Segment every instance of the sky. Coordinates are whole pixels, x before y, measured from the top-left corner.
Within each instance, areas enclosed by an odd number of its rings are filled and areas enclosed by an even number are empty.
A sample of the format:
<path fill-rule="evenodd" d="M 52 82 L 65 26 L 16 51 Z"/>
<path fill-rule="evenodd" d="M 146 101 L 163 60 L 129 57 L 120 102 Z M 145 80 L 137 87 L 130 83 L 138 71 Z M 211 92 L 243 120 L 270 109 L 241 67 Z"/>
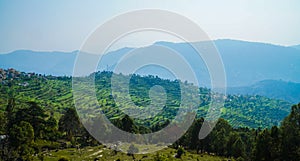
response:
<path fill-rule="evenodd" d="M 209 0 L 143 0 L 89 0 L 85 1 L 73 0 L 53 0 L 49 1 L 31 0 L 22 1 L 12 0 L 7 1 L 0 1 L 0 53 L 5 53 L 17 50 L 24 49 L 42 51 L 71 51 L 78 50 L 90 34 L 100 25 L 114 17 L 123 13 L 135 10 L 146 9 L 159 9 L 171 11 L 185 16 L 198 24 L 208 35 L 212 39 L 234 39 L 269 43 L 288 46 L 300 44 L 300 0 L 280 0 L 276 1 L 272 0 Z M 135 42 L 142 42 L 137 46 L 149 42 L 146 37 L 144 42 L 140 36 L 132 36 L 118 45 L 125 46 L 135 45 Z"/>

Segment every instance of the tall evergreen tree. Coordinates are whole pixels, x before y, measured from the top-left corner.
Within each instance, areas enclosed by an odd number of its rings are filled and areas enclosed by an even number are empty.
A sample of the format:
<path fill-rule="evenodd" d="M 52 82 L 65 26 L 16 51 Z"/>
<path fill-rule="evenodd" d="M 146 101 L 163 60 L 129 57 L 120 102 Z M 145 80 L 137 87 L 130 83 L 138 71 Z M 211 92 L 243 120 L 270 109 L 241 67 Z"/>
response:
<path fill-rule="evenodd" d="M 81 125 L 79 119 L 79 118 L 75 109 L 73 108 L 68 108 L 63 116 L 60 118 L 59 123 L 59 130 L 66 133 L 68 140 L 72 140 L 72 139 L 76 133 L 77 135 L 80 131 Z"/>
<path fill-rule="evenodd" d="M 259 133 L 259 134 L 256 142 L 254 156 L 255 159 L 253 160 L 263 160 L 267 161 L 271 160 L 271 138 L 270 133 L 268 129 L 266 129 Z"/>
<path fill-rule="evenodd" d="M 245 145 L 241 138 L 239 136 L 235 141 L 232 146 L 232 156 L 236 158 L 243 157 L 241 158 L 245 157 Z"/>
<path fill-rule="evenodd" d="M 119 122 L 117 123 L 120 129 L 121 129 L 128 132 L 133 133 L 138 133 L 138 129 L 134 122 L 134 121 L 130 116 L 126 115 L 120 120 L 116 122 Z"/>
<path fill-rule="evenodd" d="M 271 129 L 270 133 L 271 139 L 271 145 L 270 150 L 271 156 L 271 160 L 280 160 L 281 154 L 282 156 L 281 151 L 281 144 L 282 140 L 281 137 L 281 133 L 280 129 L 276 126 L 273 126 Z"/>
<path fill-rule="evenodd" d="M 189 141 L 188 139 L 189 144 L 188 144 L 191 149 L 196 149 L 198 154 L 199 151 L 202 151 L 204 147 L 203 145 L 203 141 L 201 140 L 199 140 L 199 132 L 202 126 L 204 119 L 202 118 L 198 119 L 196 119 L 190 128 L 188 132 L 188 137 Z"/>
<path fill-rule="evenodd" d="M 239 139 L 239 136 L 237 132 L 231 132 L 228 138 L 227 147 L 227 154 L 225 154 L 229 157 L 234 156 L 233 145 L 236 141 L 237 140 Z"/>
<path fill-rule="evenodd" d="M 283 122 L 281 127 L 282 131 L 282 153 L 281 153 L 284 160 L 298 160 L 300 157 L 300 104 L 292 106 L 291 112 L 288 117 L 285 118 Z"/>

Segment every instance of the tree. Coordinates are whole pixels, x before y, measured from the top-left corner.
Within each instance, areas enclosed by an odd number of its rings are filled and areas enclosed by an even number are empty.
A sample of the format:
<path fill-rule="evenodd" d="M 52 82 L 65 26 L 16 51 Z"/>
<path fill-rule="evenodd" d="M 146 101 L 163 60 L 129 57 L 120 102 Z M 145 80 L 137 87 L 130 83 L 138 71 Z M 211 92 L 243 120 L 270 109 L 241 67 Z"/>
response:
<path fill-rule="evenodd" d="M 271 160 L 271 154 L 270 150 L 271 144 L 271 138 L 270 133 L 268 129 L 266 129 L 259 133 L 259 134 L 256 142 L 254 156 L 255 160 Z"/>
<path fill-rule="evenodd" d="M 212 141 L 212 147 L 217 154 L 220 155 L 224 156 L 227 152 L 227 143 L 229 138 L 228 138 L 231 131 L 232 131 L 232 127 L 231 126 L 227 121 L 223 119 L 219 119 L 215 127 L 211 133 Z"/>
<path fill-rule="evenodd" d="M 104 138 L 105 138 L 106 141 L 111 141 L 111 137 L 109 136 L 112 136 L 111 127 L 109 124 L 106 124 L 104 123 L 106 118 L 103 117 L 105 116 L 100 115 L 99 116 L 88 121 L 84 123 L 85 126 L 90 133 L 95 139 Z M 96 143 L 98 142 L 93 139 L 93 142 Z"/>
<path fill-rule="evenodd" d="M 133 120 L 127 115 L 125 115 L 121 120 L 121 129 L 131 133 L 135 133 L 137 132 L 137 128 Z"/>
<path fill-rule="evenodd" d="M 4 121 L 1 127 L 3 128 L 4 132 L 3 134 L 7 135 L 9 137 L 6 137 L 2 140 L 1 141 L 1 159 L 6 160 L 12 160 L 17 158 L 18 157 L 18 153 L 15 151 L 15 147 L 12 147 L 12 144 L 8 141 L 10 141 L 9 138 L 10 135 L 12 131 L 13 126 L 16 125 L 14 121 L 15 113 L 14 114 L 15 104 L 15 100 L 13 96 L 13 92 L 9 90 L 7 90 L 9 96 L 8 103 L 5 109 L 3 121 Z"/>
<path fill-rule="evenodd" d="M 80 131 L 81 125 L 79 119 L 79 118 L 75 109 L 73 108 L 68 108 L 63 116 L 60 118 L 59 123 L 59 130 L 66 133 L 68 140 L 72 140 L 75 134 Z"/>
<path fill-rule="evenodd" d="M 57 124 L 58 124 L 56 119 L 52 116 L 45 122 L 45 135 L 44 133 L 45 139 L 52 141 L 54 141 L 58 139 L 59 132 L 58 131 Z"/>
<path fill-rule="evenodd" d="M 183 147 L 179 146 L 178 150 L 177 148 L 177 153 L 175 157 L 177 158 L 181 158 L 181 157 L 185 152 Z"/>
<path fill-rule="evenodd" d="M 155 161 L 166 161 L 171 160 L 165 156 L 158 153 L 156 153 L 153 159 Z"/>
<path fill-rule="evenodd" d="M 300 104 L 292 106 L 291 113 L 286 117 L 282 123 L 281 129 L 282 131 L 282 143 L 281 147 L 282 151 L 281 155 L 284 160 L 298 160 L 300 157 Z"/>
<path fill-rule="evenodd" d="M 17 125 L 13 125 L 13 126 L 10 131 L 8 136 L 10 145 L 22 158 L 27 160 L 31 155 L 33 153 L 32 144 L 34 140 L 34 132 L 33 128 L 30 124 L 30 123 L 23 121 L 22 121 Z"/>
<path fill-rule="evenodd" d="M 227 147 L 227 156 L 229 157 L 234 156 L 234 151 L 233 146 L 237 139 L 238 140 L 240 138 L 239 134 L 236 132 L 231 132 L 228 138 Z"/>
<path fill-rule="evenodd" d="M 203 123 L 204 119 L 202 118 L 198 119 L 196 119 L 190 128 L 188 132 L 188 136 L 189 142 L 188 140 L 189 144 L 187 145 L 189 145 L 191 149 L 196 149 L 198 154 L 200 148 L 202 152 L 203 148 L 203 144 L 201 140 L 199 138 L 199 133 Z"/>
<path fill-rule="evenodd" d="M 6 133 L 8 132 L 13 125 L 14 123 L 14 113 L 13 111 L 15 107 L 15 100 L 12 96 L 8 101 L 8 103 L 5 110 L 5 114 L 7 122 L 6 124 L 2 124 L 7 126 L 2 126 L 6 128 Z"/>
<path fill-rule="evenodd" d="M 222 156 L 226 154 L 227 150 L 226 148 L 228 137 L 226 136 L 226 132 L 224 128 L 222 128 L 219 130 L 214 132 L 213 145 L 214 149 L 217 154 Z"/>
<path fill-rule="evenodd" d="M 271 160 L 280 160 L 281 154 L 281 144 L 282 140 L 281 137 L 281 133 L 280 129 L 276 126 L 273 126 L 271 129 L 270 133 L 271 139 L 271 146 L 270 148 Z"/>
<path fill-rule="evenodd" d="M 134 154 L 138 153 L 139 151 L 139 149 L 132 144 L 131 144 L 128 149 L 127 151 L 127 155 L 131 156 L 129 155 L 131 155 L 133 159 L 135 159 Z"/>
<path fill-rule="evenodd" d="M 120 129 L 127 132 L 132 133 L 136 133 L 140 132 L 137 130 L 139 129 L 132 118 L 130 116 L 126 115 L 124 115 L 124 117 L 112 120 L 113 124 L 119 128 Z"/>
<path fill-rule="evenodd" d="M 6 128 L 7 120 L 5 116 L 5 113 L 1 111 L 0 112 L 0 126 L 1 124 L 0 129 L 0 135 L 3 134 L 5 134 L 6 129 L 4 128 Z"/>
<path fill-rule="evenodd" d="M 20 109 L 16 112 L 16 116 L 15 119 L 14 119 L 17 124 L 21 122 L 21 121 L 25 121 L 29 123 L 30 123 L 34 130 L 35 134 L 35 139 L 44 137 L 41 135 L 45 128 L 45 120 L 47 116 L 49 115 L 45 114 L 45 110 L 35 102 L 28 102 L 29 107 L 24 108 Z"/>
<path fill-rule="evenodd" d="M 139 149 L 132 144 L 129 146 L 127 153 L 128 152 L 130 154 L 134 154 L 139 152 Z"/>
<path fill-rule="evenodd" d="M 232 146 L 232 156 L 236 158 L 241 157 L 243 157 L 241 158 L 245 157 L 245 145 L 241 138 L 239 136 L 238 138 L 234 143 Z"/>

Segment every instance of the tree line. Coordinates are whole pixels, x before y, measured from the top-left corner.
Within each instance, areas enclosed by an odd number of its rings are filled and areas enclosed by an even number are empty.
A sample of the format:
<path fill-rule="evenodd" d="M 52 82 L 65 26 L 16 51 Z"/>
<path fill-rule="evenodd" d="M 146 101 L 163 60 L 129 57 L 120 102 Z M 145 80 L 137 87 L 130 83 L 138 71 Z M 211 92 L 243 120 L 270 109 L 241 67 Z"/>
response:
<path fill-rule="evenodd" d="M 92 139 L 82 126 L 77 115 L 75 108 L 67 108 L 62 116 L 58 119 L 50 112 L 45 110 L 45 109 L 35 102 L 27 102 L 21 106 L 15 105 L 15 99 L 11 98 L 8 102 L 5 111 L 0 113 L 0 120 L 1 124 L 0 133 L 2 137 L 0 141 L 1 146 L 0 151 L 1 156 L 0 160 L 32 160 L 34 155 L 38 155 L 41 151 L 46 150 L 60 149 L 62 148 L 75 147 L 79 145 L 85 146 L 90 145 L 99 145 L 96 141 Z M 71 145 L 66 145 L 68 141 Z"/>
<path fill-rule="evenodd" d="M 300 156 L 300 104 L 292 106 L 290 114 L 283 120 L 280 126 L 274 126 L 271 128 L 259 129 L 239 128 L 233 128 L 225 119 L 220 119 L 212 131 L 205 139 L 201 140 L 198 139 L 199 132 L 204 120 L 202 118 L 195 120 L 192 126 L 184 136 L 174 144 L 176 146 L 181 145 L 190 150 L 194 150 L 198 153 L 212 153 L 216 155 L 230 157 L 238 158 L 238 160 L 272 161 L 280 160 L 289 161 L 295 161 L 299 160 Z"/>
<path fill-rule="evenodd" d="M 278 160 L 295 161 L 300 158 L 300 104 L 292 106 L 290 114 L 282 121 L 281 126 L 275 126 L 266 129 L 234 128 L 224 119 L 219 119 L 212 132 L 203 140 L 198 139 L 199 132 L 205 119 L 202 118 L 196 119 L 187 132 L 177 141 L 171 147 L 179 149 L 186 148 L 184 149 L 198 153 L 208 153 L 208 154 L 235 158 L 239 160 Z M 14 160 L 17 158 L 24 160 L 32 160 L 32 155 L 38 155 L 44 149 L 51 150 L 72 147 L 94 146 L 99 144 L 83 127 L 74 108 L 67 108 L 61 116 L 57 118 L 35 102 L 26 102 L 26 105 L 18 106 L 15 102 L 15 98 L 10 98 L 4 112 L 0 114 L 1 130 L 0 128 L 1 140 L 1 160 Z M 168 122 L 156 125 L 156 129 L 147 128 L 137 124 L 128 116 L 126 115 L 118 120 L 114 120 L 114 124 L 123 130 L 134 133 L 148 133 L 164 127 Z"/>

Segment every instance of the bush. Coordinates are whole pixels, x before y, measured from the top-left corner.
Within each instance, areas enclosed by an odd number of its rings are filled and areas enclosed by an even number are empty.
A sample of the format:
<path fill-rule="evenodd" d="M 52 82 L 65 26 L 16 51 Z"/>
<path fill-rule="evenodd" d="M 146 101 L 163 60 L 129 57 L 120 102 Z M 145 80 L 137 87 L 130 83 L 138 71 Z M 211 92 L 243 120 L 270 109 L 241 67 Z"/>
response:
<path fill-rule="evenodd" d="M 61 146 L 61 144 L 57 142 L 52 142 L 44 140 L 38 140 L 36 141 L 35 141 L 34 145 L 33 143 L 36 152 L 40 152 L 46 149 L 48 150 L 52 150 L 59 149 Z"/>
<path fill-rule="evenodd" d="M 157 154 L 154 156 L 154 161 L 165 161 L 170 160 L 168 158 L 163 155 L 158 154 L 160 153 L 155 153 Z"/>
<path fill-rule="evenodd" d="M 181 158 L 181 156 L 185 153 L 184 148 L 180 146 L 177 150 L 177 153 L 175 157 L 177 158 Z"/>
<path fill-rule="evenodd" d="M 132 144 L 131 144 L 128 149 L 127 153 L 130 154 L 134 154 L 139 152 L 139 149 Z"/>
<path fill-rule="evenodd" d="M 65 157 L 61 157 L 58 161 L 71 161 L 69 159 Z"/>
<path fill-rule="evenodd" d="M 244 161 L 245 159 L 241 157 L 239 157 L 235 160 L 238 161 Z"/>

